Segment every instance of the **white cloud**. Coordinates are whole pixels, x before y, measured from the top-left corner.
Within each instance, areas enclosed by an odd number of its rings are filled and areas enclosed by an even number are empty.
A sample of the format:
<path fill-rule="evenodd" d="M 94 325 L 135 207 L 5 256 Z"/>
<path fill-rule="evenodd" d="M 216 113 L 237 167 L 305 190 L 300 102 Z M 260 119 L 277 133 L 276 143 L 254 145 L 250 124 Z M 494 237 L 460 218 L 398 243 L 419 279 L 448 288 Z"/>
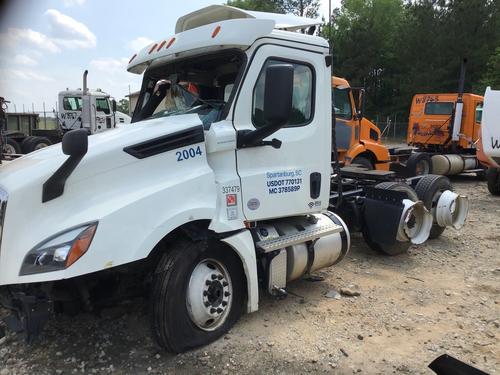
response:
<path fill-rule="evenodd" d="M 134 51 L 138 51 L 154 42 L 154 41 L 146 37 L 137 37 L 137 38 L 129 42 L 128 45 L 129 48 Z"/>
<path fill-rule="evenodd" d="M 79 5 L 80 6 L 84 4 L 86 0 L 63 0 L 63 3 L 65 7 L 70 7 L 75 5 Z"/>
<path fill-rule="evenodd" d="M 127 58 L 124 57 L 119 59 L 111 58 L 104 58 L 92 60 L 90 63 L 91 66 L 97 69 L 102 71 L 113 72 L 124 72 L 126 68 L 128 62 Z"/>
<path fill-rule="evenodd" d="M 59 52 L 60 48 L 50 38 L 43 34 L 39 32 L 35 31 L 31 29 L 9 28 L 6 33 L 0 34 L 0 45 L 5 46 L 25 47 L 26 46 L 32 47 L 33 46 L 46 51 L 51 52 Z"/>
<path fill-rule="evenodd" d="M 31 70 L 29 69 L 0 69 L 0 75 L 2 76 L 21 79 L 22 80 L 35 81 L 46 82 L 53 81 L 52 78 Z"/>
<path fill-rule="evenodd" d="M 32 66 L 38 65 L 38 62 L 32 58 L 26 55 L 20 54 L 16 54 L 18 55 L 15 55 L 12 61 L 13 63 L 17 65 Z"/>
<path fill-rule="evenodd" d="M 45 14 L 48 18 L 49 25 L 51 30 L 51 36 L 54 43 L 67 48 L 91 48 L 96 46 L 96 36 L 90 31 L 86 25 L 54 9 L 50 9 L 45 12 Z"/>

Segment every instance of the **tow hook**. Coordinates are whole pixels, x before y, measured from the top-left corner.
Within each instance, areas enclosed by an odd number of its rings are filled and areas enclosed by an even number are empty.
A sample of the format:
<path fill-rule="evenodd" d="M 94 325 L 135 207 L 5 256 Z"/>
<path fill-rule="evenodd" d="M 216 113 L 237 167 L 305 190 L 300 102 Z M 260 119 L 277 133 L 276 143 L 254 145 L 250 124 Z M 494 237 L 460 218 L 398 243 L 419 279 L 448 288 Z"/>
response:
<path fill-rule="evenodd" d="M 12 294 L 12 314 L 5 318 L 4 321 L 9 329 L 17 333 L 24 333 L 26 343 L 30 344 L 34 342 L 46 324 L 53 311 L 52 304 L 48 299 L 35 296 L 29 296 L 23 293 L 19 292 Z"/>

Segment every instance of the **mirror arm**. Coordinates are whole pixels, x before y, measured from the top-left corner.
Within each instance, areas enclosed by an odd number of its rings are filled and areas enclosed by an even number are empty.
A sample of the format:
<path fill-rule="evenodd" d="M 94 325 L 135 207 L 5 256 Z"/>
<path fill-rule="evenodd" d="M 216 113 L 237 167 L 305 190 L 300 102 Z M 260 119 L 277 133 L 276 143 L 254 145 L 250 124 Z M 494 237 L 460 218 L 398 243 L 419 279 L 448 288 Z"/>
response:
<path fill-rule="evenodd" d="M 276 125 L 271 125 L 267 126 L 254 130 L 241 130 L 237 132 L 237 148 L 255 147 L 258 146 L 270 145 L 274 148 L 281 148 L 281 141 L 275 138 L 270 141 L 264 141 L 262 140 L 275 132 L 281 128 L 281 124 Z"/>

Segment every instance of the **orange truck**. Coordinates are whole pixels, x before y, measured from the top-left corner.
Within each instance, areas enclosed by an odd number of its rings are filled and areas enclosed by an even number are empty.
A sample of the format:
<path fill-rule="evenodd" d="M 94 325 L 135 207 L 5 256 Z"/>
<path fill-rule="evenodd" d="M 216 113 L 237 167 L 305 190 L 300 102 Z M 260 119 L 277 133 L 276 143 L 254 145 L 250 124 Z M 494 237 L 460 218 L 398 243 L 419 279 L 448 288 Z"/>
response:
<path fill-rule="evenodd" d="M 452 175 L 473 172 L 481 175 L 485 175 L 485 169 L 477 159 L 476 147 L 480 139 L 483 97 L 478 95 L 463 93 L 465 69 L 463 64 L 458 93 L 438 94 L 417 94 L 413 97 L 408 124 L 407 143 L 409 147 L 387 148 L 381 142 L 381 131 L 372 123 L 363 117 L 363 90 L 352 88 L 344 78 L 332 77 L 333 97 L 336 117 L 337 141 L 339 160 L 347 164 L 357 164 L 370 169 L 391 170 L 404 178 L 422 174 Z M 354 99 L 358 95 L 357 106 Z"/>
<path fill-rule="evenodd" d="M 357 164 L 370 169 L 389 170 L 391 159 L 388 149 L 381 143 L 381 131 L 377 126 L 364 117 L 362 113 L 364 93 L 363 89 L 355 88 L 351 87 L 346 79 L 333 76 L 332 79 L 332 94 L 334 105 L 336 124 L 336 141 L 339 161 L 347 165 L 352 164 Z"/>

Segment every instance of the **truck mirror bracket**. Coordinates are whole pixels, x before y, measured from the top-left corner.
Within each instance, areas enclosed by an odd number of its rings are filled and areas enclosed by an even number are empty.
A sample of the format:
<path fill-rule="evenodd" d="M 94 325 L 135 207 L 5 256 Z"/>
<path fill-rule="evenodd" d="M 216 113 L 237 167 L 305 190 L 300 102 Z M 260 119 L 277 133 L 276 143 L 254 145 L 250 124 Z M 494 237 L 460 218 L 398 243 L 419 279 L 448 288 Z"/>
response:
<path fill-rule="evenodd" d="M 86 129 L 80 129 L 76 130 L 70 131 L 63 136 L 62 145 L 62 149 L 63 153 L 70 156 L 66 160 L 43 185 L 42 198 L 42 203 L 52 200 L 62 195 L 64 191 L 65 182 L 69 177 L 87 152 L 88 148 L 88 134 Z"/>
<path fill-rule="evenodd" d="M 42 199 L 42 203 L 44 203 L 54 199 L 60 196 L 64 193 L 64 189 L 65 183 L 68 178 L 80 162 L 84 155 L 77 156 L 70 156 L 43 185 Z"/>

